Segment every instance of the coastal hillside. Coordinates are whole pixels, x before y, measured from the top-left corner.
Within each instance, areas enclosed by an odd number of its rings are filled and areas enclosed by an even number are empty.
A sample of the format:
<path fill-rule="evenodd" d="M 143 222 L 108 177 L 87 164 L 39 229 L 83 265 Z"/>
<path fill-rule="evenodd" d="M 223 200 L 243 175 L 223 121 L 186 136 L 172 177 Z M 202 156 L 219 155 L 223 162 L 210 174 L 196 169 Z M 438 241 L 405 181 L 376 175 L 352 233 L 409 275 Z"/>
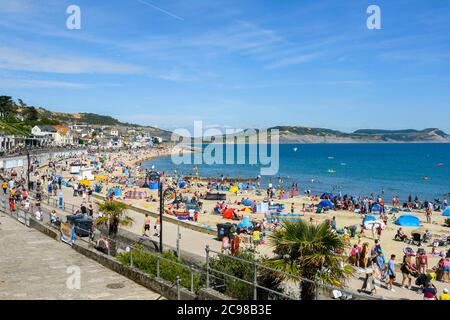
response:
<path fill-rule="evenodd" d="M 16 102 L 12 97 L 0 95 L 0 134 L 11 135 L 16 135 L 27 136 L 31 134 L 31 129 L 36 125 L 65 125 L 74 124 L 98 126 L 109 126 L 121 128 L 138 128 L 145 131 L 154 136 L 159 136 L 165 140 L 170 139 L 172 132 L 153 127 L 122 122 L 110 116 L 91 113 L 67 113 L 51 111 L 43 107 L 33 106 L 29 105 L 19 98 Z"/>
<path fill-rule="evenodd" d="M 450 135 L 436 128 L 432 128 L 421 130 L 408 129 L 400 130 L 362 129 L 349 133 L 323 128 L 314 128 L 298 126 L 276 126 L 267 129 L 270 130 L 279 130 L 279 140 L 281 144 L 298 143 L 403 143 L 450 142 Z M 233 136 L 235 137 L 250 136 L 248 129 L 244 131 L 227 137 L 229 139 Z M 206 137 L 205 142 L 213 141 L 212 137 Z M 216 141 L 224 136 L 220 137 L 215 137 Z M 250 141 L 246 140 L 247 144 Z"/>
<path fill-rule="evenodd" d="M 422 130 L 407 129 L 405 130 L 390 130 L 368 129 L 362 129 L 349 133 L 334 130 L 319 128 L 313 128 L 294 126 L 277 126 L 269 129 L 278 129 L 280 133 L 280 142 L 283 143 L 369 143 L 373 142 L 386 143 L 392 142 L 393 143 L 431 142 L 450 142 L 450 136 L 441 130 L 434 128 L 430 128 Z"/>

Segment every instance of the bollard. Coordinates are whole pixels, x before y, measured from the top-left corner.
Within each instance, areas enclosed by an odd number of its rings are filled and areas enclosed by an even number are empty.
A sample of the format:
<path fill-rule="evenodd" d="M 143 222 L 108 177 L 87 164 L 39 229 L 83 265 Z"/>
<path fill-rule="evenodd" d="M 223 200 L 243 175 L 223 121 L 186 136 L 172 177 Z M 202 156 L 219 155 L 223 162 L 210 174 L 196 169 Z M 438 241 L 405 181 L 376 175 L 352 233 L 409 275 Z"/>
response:
<path fill-rule="evenodd" d="M 256 261 L 253 261 L 254 270 L 253 285 L 254 289 L 253 296 L 254 300 L 257 300 L 257 266 Z"/>
<path fill-rule="evenodd" d="M 316 300 L 320 300 L 319 299 L 318 283 L 316 282 L 314 282 L 315 286 L 315 296 Z"/>
<path fill-rule="evenodd" d="M 130 247 L 130 265 L 132 269 L 133 267 L 133 258 L 132 253 L 133 249 L 134 248 Z"/>
<path fill-rule="evenodd" d="M 160 257 L 158 254 L 157 259 L 157 278 L 161 277 L 160 276 Z"/>
<path fill-rule="evenodd" d="M 178 275 L 176 278 L 177 294 L 177 300 L 181 300 L 180 297 L 180 278 Z"/>
<path fill-rule="evenodd" d="M 194 267 L 195 266 L 191 265 L 191 271 L 190 275 L 191 285 L 190 291 L 194 293 Z"/>
<path fill-rule="evenodd" d="M 206 288 L 208 289 L 210 284 L 210 280 L 209 269 L 210 268 L 209 263 L 209 253 L 210 249 L 208 244 L 205 249 L 206 251 Z"/>

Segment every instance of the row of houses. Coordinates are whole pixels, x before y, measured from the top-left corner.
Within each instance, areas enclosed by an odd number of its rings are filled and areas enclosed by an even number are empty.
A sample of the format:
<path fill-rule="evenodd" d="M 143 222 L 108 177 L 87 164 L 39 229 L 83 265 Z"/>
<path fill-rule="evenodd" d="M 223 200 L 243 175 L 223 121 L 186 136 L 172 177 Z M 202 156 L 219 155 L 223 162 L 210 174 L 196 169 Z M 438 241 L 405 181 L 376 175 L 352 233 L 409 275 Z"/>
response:
<path fill-rule="evenodd" d="M 50 126 L 52 125 L 37 125 L 32 128 L 31 132 L 33 136 L 42 138 L 46 139 L 47 145 L 61 146 L 78 144 L 79 139 L 78 135 L 74 134 L 68 126 L 56 125 Z"/>
<path fill-rule="evenodd" d="M 140 147 L 162 143 L 162 138 L 151 136 L 144 131 L 140 130 L 125 128 L 119 128 L 95 125 L 79 125 L 75 124 L 66 126 L 62 125 L 37 125 L 32 128 L 30 137 L 13 136 L 5 136 L 0 135 L 0 151 L 6 151 L 18 148 L 31 147 L 49 147 L 74 146 L 80 144 L 99 146 L 112 148 L 131 147 Z"/>

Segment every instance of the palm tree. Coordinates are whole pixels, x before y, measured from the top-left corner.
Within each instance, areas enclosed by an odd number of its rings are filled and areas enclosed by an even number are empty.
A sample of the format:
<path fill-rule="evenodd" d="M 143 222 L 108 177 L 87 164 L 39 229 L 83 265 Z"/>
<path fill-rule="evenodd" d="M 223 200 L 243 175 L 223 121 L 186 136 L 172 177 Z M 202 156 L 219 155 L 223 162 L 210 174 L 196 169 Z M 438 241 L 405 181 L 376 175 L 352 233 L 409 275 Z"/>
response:
<path fill-rule="evenodd" d="M 342 267 L 342 263 L 346 258 L 335 253 L 342 250 L 348 245 L 338 234 L 334 233 L 326 222 L 317 225 L 300 220 L 298 222 L 292 223 L 284 223 L 280 229 L 274 231 L 269 237 L 271 244 L 274 248 L 274 252 L 276 256 L 267 262 L 275 268 L 319 283 L 342 287 L 345 281 L 353 272 L 353 268 L 348 265 Z M 302 281 L 301 286 L 301 296 L 302 300 L 312 300 L 315 296 L 315 284 L 307 281 Z"/>
<path fill-rule="evenodd" d="M 113 256 L 116 254 L 116 243 L 115 239 L 117 235 L 119 225 L 124 226 L 130 225 L 134 222 L 133 218 L 126 215 L 126 204 L 120 202 L 107 200 L 102 203 L 99 203 L 98 206 L 99 211 L 103 212 L 104 215 L 102 217 L 98 217 L 96 221 L 97 225 L 101 225 L 104 224 L 108 226 L 108 234 L 112 241 L 110 241 L 110 251 Z"/>

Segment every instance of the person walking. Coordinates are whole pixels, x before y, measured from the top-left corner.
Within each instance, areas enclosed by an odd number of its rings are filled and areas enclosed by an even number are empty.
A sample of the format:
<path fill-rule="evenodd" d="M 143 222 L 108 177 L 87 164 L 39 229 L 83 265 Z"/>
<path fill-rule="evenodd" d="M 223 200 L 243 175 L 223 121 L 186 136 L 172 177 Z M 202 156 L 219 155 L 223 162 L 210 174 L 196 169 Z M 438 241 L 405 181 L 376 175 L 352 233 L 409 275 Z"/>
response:
<path fill-rule="evenodd" d="M 395 290 L 393 288 L 393 284 L 396 279 L 395 268 L 395 257 L 397 257 L 393 254 L 392 254 L 390 259 L 388 262 L 388 264 L 386 274 L 388 280 L 387 283 L 387 289 L 393 292 L 395 292 Z"/>
<path fill-rule="evenodd" d="M 148 236 L 147 231 L 150 231 L 150 216 L 149 218 L 148 214 L 145 214 L 143 229 L 143 236 L 149 237 Z"/>

